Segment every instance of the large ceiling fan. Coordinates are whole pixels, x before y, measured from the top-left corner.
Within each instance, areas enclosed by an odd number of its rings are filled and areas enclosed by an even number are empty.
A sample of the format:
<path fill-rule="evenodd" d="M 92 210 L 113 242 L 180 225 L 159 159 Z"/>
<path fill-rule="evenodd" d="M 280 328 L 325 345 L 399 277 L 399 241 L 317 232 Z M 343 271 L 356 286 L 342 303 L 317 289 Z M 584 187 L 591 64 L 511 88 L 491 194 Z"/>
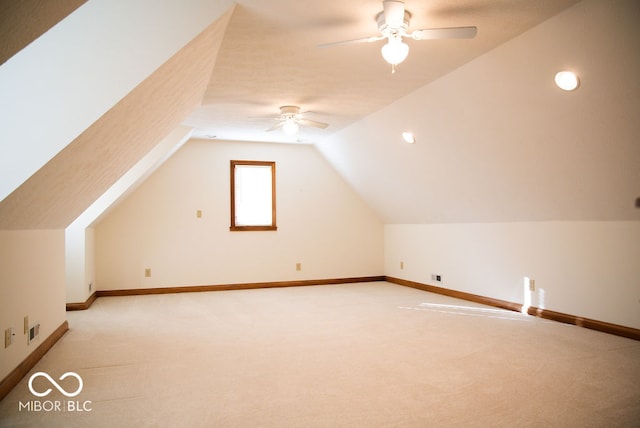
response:
<path fill-rule="evenodd" d="M 408 29 L 411 17 L 411 13 L 405 9 L 404 2 L 397 0 L 383 0 L 383 10 L 377 14 L 376 19 L 380 35 L 325 44 L 318 47 L 325 47 L 343 44 L 371 42 L 387 39 L 389 41 L 382 48 L 382 55 L 385 60 L 392 65 L 392 72 L 395 72 L 395 66 L 406 60 L 409 50 L 409 46 L 401 40 L 405 37 L 417 40 L 446 39 L 456 38 L 469 39 L 475 37 L 478 28 L 474 26 L 463 27 L 443 28 L 425 29 L 415 30 L 409 33 Z"/>
<path fill-rule="evenodd" d="M 304 115 L 311 112 L 300 112 L 300 107 L 296 106 L 280 106 L 280 115 L 274 119 L 279 122 L 266 131 L 272 131 L 282 129 L 285 134 L 289 135 L 293 135 L 297 134 L 300 126 L 309 126 L 323 129 L 329 126 L 328 124 L 304 118 Z"/>

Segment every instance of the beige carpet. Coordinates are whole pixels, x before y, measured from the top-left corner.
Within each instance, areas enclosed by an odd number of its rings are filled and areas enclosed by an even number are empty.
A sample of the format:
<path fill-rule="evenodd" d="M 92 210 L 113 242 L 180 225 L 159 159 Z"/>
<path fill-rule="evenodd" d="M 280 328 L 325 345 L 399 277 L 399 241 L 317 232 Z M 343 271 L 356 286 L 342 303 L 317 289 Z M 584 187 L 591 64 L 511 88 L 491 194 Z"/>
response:
<path fill-rule="evenodd" d="M 387 283 L 370 283 L 203 293 L 99 298 L 89 310 L 68 313 L 70 330 L 0 404 L 0 426 L 49 427 L 555 427 L 640 427 L 640 342 L 505 311 Z M 67 398 L 41 376 L 33 381 L 35 391 L 53 390 L 47 397 L 35 398 L 28 389 L 28 377 L 41 370 L 56 379 L 69 370 L 80 375 L 85 385 L 77 397 Z M 92 411 L 29 411 L 20 405 L 32 400 L 79 404 Z M 77 380 L 70 378 L 58 382 L 68 393 L 78 388 Z"/>

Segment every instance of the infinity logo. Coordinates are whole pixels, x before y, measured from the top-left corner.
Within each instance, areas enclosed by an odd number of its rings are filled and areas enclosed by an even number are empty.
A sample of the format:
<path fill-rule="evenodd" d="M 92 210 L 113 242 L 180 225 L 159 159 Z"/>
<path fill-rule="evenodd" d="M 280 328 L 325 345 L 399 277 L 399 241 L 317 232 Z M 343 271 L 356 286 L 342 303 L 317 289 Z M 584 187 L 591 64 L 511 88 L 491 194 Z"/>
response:
<path fill-rule="evenodd" d="M 48 395 L 52 391 L 51 387 L 42 393 L 36 392 L 33 388 L 33 383 L 34 379 L 40 376 L 44 377 L 60 392 L 67 397 L 74 397 L 78 395 L 83 388 L 83 382 L 81 377 L 77 373 L 73 372 L 67 372 L 62 375 L 59 379 L 61 381 L 70 376 L 75 377 L 78 381 L 79 385 L 77 390 L 70 393 L 65 390 L 52 378 L 48 374 L 44 372 L 37 372 L 32 375 L 29 380 L 28 385 L 29 389 L 33 395 L 39 397 L 43 397 Z"/>

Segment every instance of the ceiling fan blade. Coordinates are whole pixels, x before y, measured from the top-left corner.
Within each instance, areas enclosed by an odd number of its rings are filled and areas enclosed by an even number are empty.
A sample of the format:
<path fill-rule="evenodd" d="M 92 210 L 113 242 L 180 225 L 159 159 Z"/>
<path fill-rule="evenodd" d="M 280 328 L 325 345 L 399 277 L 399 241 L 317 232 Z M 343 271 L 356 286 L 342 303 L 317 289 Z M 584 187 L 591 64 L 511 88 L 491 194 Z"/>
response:
<path fill-rule="evenodd" d="M 298 119 L 297 121 L 299 125 L 305 126 L 309 126 L 324 129 L 328 127 L 329 126 L 328 124 L 312 120 L 306 119 Z"/>
<path fill-rule="evenodd" d="M 284 126 L 285 122 L 286 121 L 280 121 L 280 122 L 276 124 L 270 128 L 266 130 L 266 132 L 270 132 L 281 128 Z"/>
<path fill-rule="evenodd" d="M 409 35 L 415 40 L 445 39 L 457 38 L 466 39 L 474 38 L 477 33 L 477 27 L 473 26 L 461 27 L 445 28 L 429 29 L 415 30 Z"/>
<path fill-rule="evenodd" d="M 404 20 L 404 15 L 405 9 L 403 1 L 393 0 L 384 0 L 383 3 L 384 17 L 386 25 L 392 28 L 399 28 L 403 26 Z"/>
<path fill-rule="evenodd" d="M 384 36 L 372 36 L 370 37 L 362 38 L 342 41 L 323 44 L 317 46 L 317 47 L 322 48 L 329 47 L 346 44 L 361 43 L 369 43 L 381 40 L 385 38 Z"/>

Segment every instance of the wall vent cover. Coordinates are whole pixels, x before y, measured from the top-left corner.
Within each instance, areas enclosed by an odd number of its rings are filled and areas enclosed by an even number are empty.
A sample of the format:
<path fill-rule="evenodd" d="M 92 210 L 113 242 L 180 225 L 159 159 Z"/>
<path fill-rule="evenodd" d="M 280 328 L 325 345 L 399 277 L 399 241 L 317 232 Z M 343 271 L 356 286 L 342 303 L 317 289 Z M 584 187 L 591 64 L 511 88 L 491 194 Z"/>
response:
<path fill-rule="evenodd" d="M 40 325 L 39 323 L 34 325 L 29 328 L 29 333 L 28 337 L 29 339 L 29 343 L 36 339 L 39 335 L 39 331 Z"/>

